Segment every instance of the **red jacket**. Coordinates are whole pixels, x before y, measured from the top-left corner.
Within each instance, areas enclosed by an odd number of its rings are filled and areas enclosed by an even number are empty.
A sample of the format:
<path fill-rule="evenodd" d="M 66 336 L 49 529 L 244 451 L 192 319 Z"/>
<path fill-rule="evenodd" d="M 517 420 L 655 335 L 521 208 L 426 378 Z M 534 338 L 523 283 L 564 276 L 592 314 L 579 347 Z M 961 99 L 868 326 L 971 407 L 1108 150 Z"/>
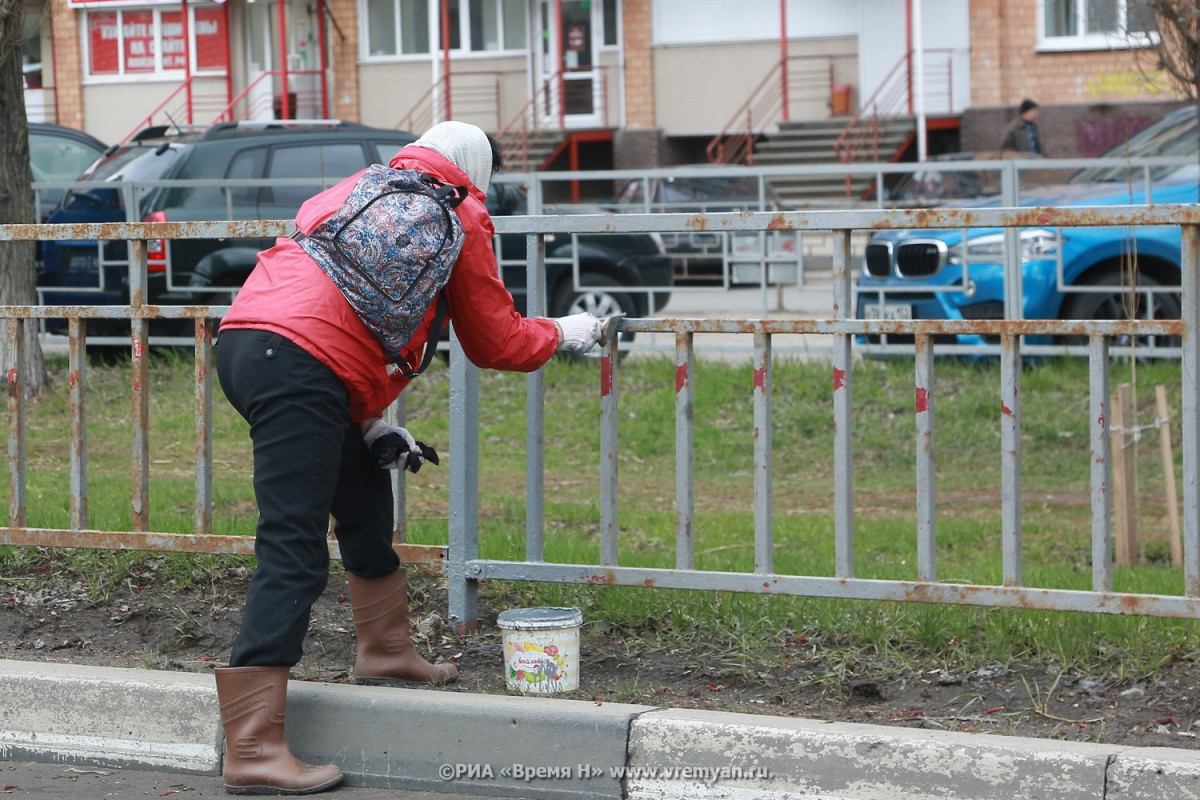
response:
<path fill-rule="evenodd" d="M 300 346 L 332 370 L 349 389 L 351 418 L 356 422 L 382 414 L 408 383 L 388 360 L 377 340 L 365 327 L 335 285 L 295 241 L 284 238 L 258 256 L 258 263 L 221 322 L 221 329 L 259 329 L 279 333 Z M 503 284 L 493 250 L 494 229 L 483 202 L 485 197 L 456 165 L 431 149 L 408 146 L 399 151 L 389 166 L 422 170 L 448 183 L 468 186 L 471 194 L 456 208 L 465 233 L 464 245 L 443 293 L 448 300 L 448 316 L 468 358 L 482 368 L 532 372 L 549 361 L 558 346 L 557 328 L 551 319 L 527 319 L 516 313 L 511 296 Z M 362 173 L 356 174 L 305 202 L 296 215 L 297 226 L 306 233 L 336 212 Z M 403 351 L 412 368 L 418 366 L 427 341 L 436 346 L 437 333 L 430 330 L 436 310 L 435 302 Z"/>

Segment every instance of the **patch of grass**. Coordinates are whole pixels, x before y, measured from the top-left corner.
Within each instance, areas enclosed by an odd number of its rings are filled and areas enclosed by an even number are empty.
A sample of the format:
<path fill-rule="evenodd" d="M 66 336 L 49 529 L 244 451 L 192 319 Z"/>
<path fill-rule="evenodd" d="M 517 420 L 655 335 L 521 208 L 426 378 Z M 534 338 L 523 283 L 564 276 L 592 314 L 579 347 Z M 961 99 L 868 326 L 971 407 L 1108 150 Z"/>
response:
<path fill-rule="evenodd" d="M 617 587 L 517 583 L 483 586 L 488 606 L 579 605 L 585 611 L 585 630 L 619 631 L 639 646 L 706 656 L 729 670 L 754 672 L 786 658 L 810 681 L 844 681 L 868 664 L 878 674 L 932 664 L 951 671 L 1033 660 L 1129 676 L 1152 674 L 1167 662 L 1191 657 L 1200 642 L 1191 622 L 1133 617 Z M 1021 390 L 1024 582 L 1027 586 L 1090 590 L 1091 584 L 1088 364 L 1070 359 L 1040 362 L 1023 371 Z M 1000 372 L 996 363 L 938 362 L 936 366 L 937 569 L 940 580 L 992 585 L 1002 581 Z M 857 364 L 851 374 L 855 576 L 891 580 L 916 580 L 914 387 L 911 362 L 895 359 Z M 778 362 L 773 371 L 773 559 L 778 574 L 834 576 L 832 375 L 827 363 Z M 750 367 L 702 361 L 695 368 L 695 524 L 692 532 L 697 569 L 750 573 L 754 567 L 754 382 Z M 619 374 L 619 561 L 625 566 L 675 566 L 675 365 L 666 357 L 624 361 Z M 551 562 L 596 564 L 599 556 L 599 377 L 593 366 L 554 361 L 545 369 L 545 558 Z M 526 381 L 521 375 L 485 371 L 480 378 L 480 553 L 485 559 L 522 560 L 525 552 L 526 484 Z M 164 359 L 152 365 L 150 426 L 151 528 L 158 532 L 191 532 L 195 483 L 192 366 L 185 359 Z M 90 367 L 87 376 L 88 526 L 99 530 L 128 530 L 132 484 L 131 400 L 128 366 Z M 65 363 L 54 363 L 50 392 L 27 408 L 27 484 L 29 525 L 69 528 L 70 504 Z M 88 577 L 88 591 L 97 599 L 152 564 L 156 581 L 206 582 L 227 557 L 84 551 L 48 554 L 29 548 L 0 547 L 0 570 L 28 572 L 51 555 Z M 212 529 L 225 535 L 252 535 L 256 521 L 248 428 L 214 388 Z M 414 543 L 445 544 L 450 507 L 448 469 L 429 467 L 407 480 L 407 538 Z M 406 392 L 406 425 L 448 455 L 448 370 L 436 365 Z M 1158 437 L 1148 435 L 1135 451 L 1142 500 L 1140 524 L 1151 535 L 1166 528 Z M 1114 571 L 1117 591 L 1181 594 L 1182 572 L 1159 560 Z M 1136 377 L 1142 424 L 1153 420 L 1153 385 L 1165 384 L 1174 408 L 1179 404 L 1179 364 L 1138 365 Z M 1114 365 L 1112 386 L 1135 379 L 1129 367 Z"/>

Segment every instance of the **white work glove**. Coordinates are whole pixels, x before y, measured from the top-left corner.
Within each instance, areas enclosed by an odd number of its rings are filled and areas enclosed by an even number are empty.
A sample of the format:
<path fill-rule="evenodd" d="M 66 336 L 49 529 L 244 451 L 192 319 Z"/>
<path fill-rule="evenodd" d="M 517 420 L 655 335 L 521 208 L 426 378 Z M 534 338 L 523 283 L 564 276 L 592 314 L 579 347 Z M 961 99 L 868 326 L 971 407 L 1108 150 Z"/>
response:
<path fill-rule="evenodd" d="M 435 450 L 430 446 L 415 440 L 405 428 L 390 425 L 381 419 L 376 419 L 363 434 L 363 439 L 378 467 L 389 469 L 406 469 L 415 474 L 426 461 L 439 466 L 440 460 Z"/>
<path fill-rule="evenodd" d="M 553 319 L 560 332 L 559 351 L 573 353 L 586 353 L 596 344 L 601 335 L 601 320 L 587 313 L 580 313 L 572 315 Z"/>

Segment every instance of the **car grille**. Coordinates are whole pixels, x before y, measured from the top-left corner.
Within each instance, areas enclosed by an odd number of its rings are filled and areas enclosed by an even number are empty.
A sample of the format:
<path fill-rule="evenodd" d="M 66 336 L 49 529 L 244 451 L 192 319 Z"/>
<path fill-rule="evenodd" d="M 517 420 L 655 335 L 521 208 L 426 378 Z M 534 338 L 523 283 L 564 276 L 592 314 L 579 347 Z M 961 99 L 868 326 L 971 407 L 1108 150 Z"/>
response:
<path fill-rule="evenodd" d="M 897 273 L 902 277 L 908 278 L 927 277 L 936 273 L 946 264 L 946 247 L 943 242 L 935 240 L 922 240 L 900 244 L 896 253 L 896 263 Z"/>
<path fill-rule="evenodd" d="M 882 278 L 890 277 L 892 270 L 892 259 L 893 247 L 890 242 L 868 244 L 865 250 L 865 266 L 867 274 L 873 277 Z"/>

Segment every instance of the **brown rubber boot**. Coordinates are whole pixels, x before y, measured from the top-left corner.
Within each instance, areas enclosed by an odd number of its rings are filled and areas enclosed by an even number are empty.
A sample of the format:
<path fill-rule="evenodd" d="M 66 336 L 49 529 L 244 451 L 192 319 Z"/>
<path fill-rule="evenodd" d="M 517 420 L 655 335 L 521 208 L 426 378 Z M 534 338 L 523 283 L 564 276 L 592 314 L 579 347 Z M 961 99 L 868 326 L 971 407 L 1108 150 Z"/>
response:
<path fill-rule="evenodd" d="M 451 663 L 431 664 L 417 653 L 410 635 L 406 570 L 401 569 L 383 578 L 367 579 L 348 573 L 353 619 L 355 625 L 358 645 L 354 673 L 356 681 L 367 683 L 402 681 L 442 684 L 458 680 L 458 669 Z"/>
<path fill-rule="evenodd" d="M 223 776 L 226 791 L 233 794 L 310 794 L 333 788 L 342 782 L 343 774 L 336 765 L 313 766 L 293 757 L 284 739 L 284 729 L 288 667 L 259 667 L 217 668 L 215 672 L 220 712 L 226 740 L 226 753 Z"/>

